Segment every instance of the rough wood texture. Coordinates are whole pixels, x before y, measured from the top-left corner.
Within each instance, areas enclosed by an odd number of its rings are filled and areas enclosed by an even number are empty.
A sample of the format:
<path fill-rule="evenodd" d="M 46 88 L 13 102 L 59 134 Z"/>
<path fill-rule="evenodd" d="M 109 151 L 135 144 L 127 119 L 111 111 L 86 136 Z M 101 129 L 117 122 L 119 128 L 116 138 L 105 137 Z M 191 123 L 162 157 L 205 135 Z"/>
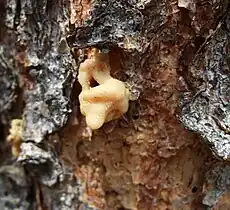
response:
<path fill-rule="evenodd" d="M 0 29 L 0 89 L 2 94 L 0 98 L 1 140 L 0 148 L 2 153 L 0 160 L 0 209 L 106 209 L 110 210 L 129 209 L 145 210 L 182 209 L 230 209 L 228 188 L 230 176 L 228 162 L 230 149 L 229 144 L 230 115 L 229 102 L 230 75 L 229 52 L 230 23 L 229 16 L 230 8 L 228 0 L 213 1 L 209 0 L 178 1 L 168 0 L 97 0 L 93 1 L 87 0 L 1 0 L 0 4 L 1 8 Z M 109 54 L 112 76 L 125 82 L 131 88 L 132 98 L 128 112 L 119 119 L 105 124 L 101 129 L 92 132 L 85 124 L 85 118 L 80 115 L 78 97 L 81 90 L 76 78 L 79 65 L 86 57 L 86 50 L 90 47 L 95 47 Z M 10 145 L 5 140 L 9 130 L 10 121 L 15 118 L 23 118 L 25 124 L 23 141 L 17 163 L 14 157 L 9 155 Z"/>

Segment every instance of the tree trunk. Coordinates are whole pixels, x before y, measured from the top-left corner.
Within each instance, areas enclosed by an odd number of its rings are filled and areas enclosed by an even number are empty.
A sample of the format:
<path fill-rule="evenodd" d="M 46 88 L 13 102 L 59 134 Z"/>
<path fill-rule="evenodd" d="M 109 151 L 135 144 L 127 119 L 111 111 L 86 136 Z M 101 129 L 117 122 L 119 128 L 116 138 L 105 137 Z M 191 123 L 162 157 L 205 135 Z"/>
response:
<path fill-rule="evenodd" d="M 1 140 L 0 149 L 2 154 L 0 160 L 0 209 L 64 209 L 101 209 L 110 210 L 129 209 L 134 210 L 225 209 L 230 209 L 228 185 L 230 181 L 230 167 L 228 163 L 230 155 L 230 7 L 229 0 L 180 0 L 176 1 L 154 0 L 55 0 L 1 0 L 0 37 L 0 89 L 2 94 L 0 98 L 0 130 Z M 112 76 L 124 82 L 131 92 L 128 112 L 118 119 L 105 123 L 99 130 L 90 130 L 80 110 L 78 97 L 82 89 L 77 79 L 79 66 L 87 57 L 88 50 L 94 48 L 109 55 L 109 61 Z"/>

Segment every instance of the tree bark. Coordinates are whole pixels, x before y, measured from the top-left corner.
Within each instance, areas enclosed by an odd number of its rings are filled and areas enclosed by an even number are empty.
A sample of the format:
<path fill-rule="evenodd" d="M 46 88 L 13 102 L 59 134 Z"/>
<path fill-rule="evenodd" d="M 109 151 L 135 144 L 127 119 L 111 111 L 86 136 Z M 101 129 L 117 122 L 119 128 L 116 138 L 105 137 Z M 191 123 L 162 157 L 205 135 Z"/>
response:
<path fill-rule="evenodd" d="M 228 0 L 213 1 L 209 0 L 139 0 L 55 0 L 1 0 L 0 37 L 0 89 L 2 94 L 0 98 L 0 130 L 1 140 L 0 149 L 2 154 L 0 160 L 0 209 L 80 209 L 105 209 L 109 210 L 130 209 L 135 210 L 192 209 L 230 209 L 228 184 L 230 179 L 230 168 L 228 163 L 230 154 L 230 20 L 230 4 Z M 129 103 L 129 111 L 120 118 L 104 124 L 102 128 L 93 131 L 87 127 L 84 116 L 80 113 L 78 97 L 81 91 L 81 87 L 77 80 L 79 64 L 87 58 L 87 51 L 92 47 L 109 54 L 112 77 L 125 82 L 131 91 L 132 99 Z M 14 119 L 21 119 L 23 123 L 23 132 L 20 144 L 20 153 L 11 155 L 11 147 L 16 148 L 18 143 L 11 127 Z"/>

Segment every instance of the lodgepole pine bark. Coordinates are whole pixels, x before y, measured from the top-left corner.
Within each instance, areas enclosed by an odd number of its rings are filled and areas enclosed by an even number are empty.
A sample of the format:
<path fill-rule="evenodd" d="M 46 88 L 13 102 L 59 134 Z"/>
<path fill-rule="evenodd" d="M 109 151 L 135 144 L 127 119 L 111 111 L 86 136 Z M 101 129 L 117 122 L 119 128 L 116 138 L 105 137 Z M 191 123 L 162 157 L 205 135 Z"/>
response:
<path fill-rule="evenodd" d="M 140 210 L 212 209 L 217 210 L 230 209 L 229 197 L 230 169 L 229 163 L 230 151 L 230 6 L 229 0 L 167 0 L 8 0 L 0 0 L 0 7 L 0 129 L 0 209 L 48 209 L 59 210 L 92 209 L 119 210 L 123 209 Z M 87 58 L 87 49 L 96 48 L 108 54 L 113 77 L 125 82 L 132 93 L 128 112 L 120 118 L 104 124 L 102 128 L 93 131 L 87 127 L 84 116 L 80 113 L 78 97 L 81 91 L 81 87 L 77 80 L 79 64 Z M 12 127 L 14 119 L 21 119 L 23 132 L 19 135 Z M 20 152 L 11 154 L 12 149 L 20 146 Z"/>

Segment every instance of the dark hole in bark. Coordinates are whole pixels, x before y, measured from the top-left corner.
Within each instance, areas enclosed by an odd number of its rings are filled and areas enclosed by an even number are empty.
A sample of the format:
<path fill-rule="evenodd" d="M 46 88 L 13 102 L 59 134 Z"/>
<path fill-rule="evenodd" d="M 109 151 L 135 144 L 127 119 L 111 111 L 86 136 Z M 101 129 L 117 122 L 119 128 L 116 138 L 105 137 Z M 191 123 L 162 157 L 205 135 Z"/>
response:
<path fill-rule="evenodd" d="M 137 120 L 139 117 L 140 116 L 136 113 L 132 115 L 132 118 L 135 120 Z"/>
<path fill-rule="evenodd" d="M 197 192 L 198 188 L 196 186 L 192 188 L 192 192 L 195 193 Z"/>

